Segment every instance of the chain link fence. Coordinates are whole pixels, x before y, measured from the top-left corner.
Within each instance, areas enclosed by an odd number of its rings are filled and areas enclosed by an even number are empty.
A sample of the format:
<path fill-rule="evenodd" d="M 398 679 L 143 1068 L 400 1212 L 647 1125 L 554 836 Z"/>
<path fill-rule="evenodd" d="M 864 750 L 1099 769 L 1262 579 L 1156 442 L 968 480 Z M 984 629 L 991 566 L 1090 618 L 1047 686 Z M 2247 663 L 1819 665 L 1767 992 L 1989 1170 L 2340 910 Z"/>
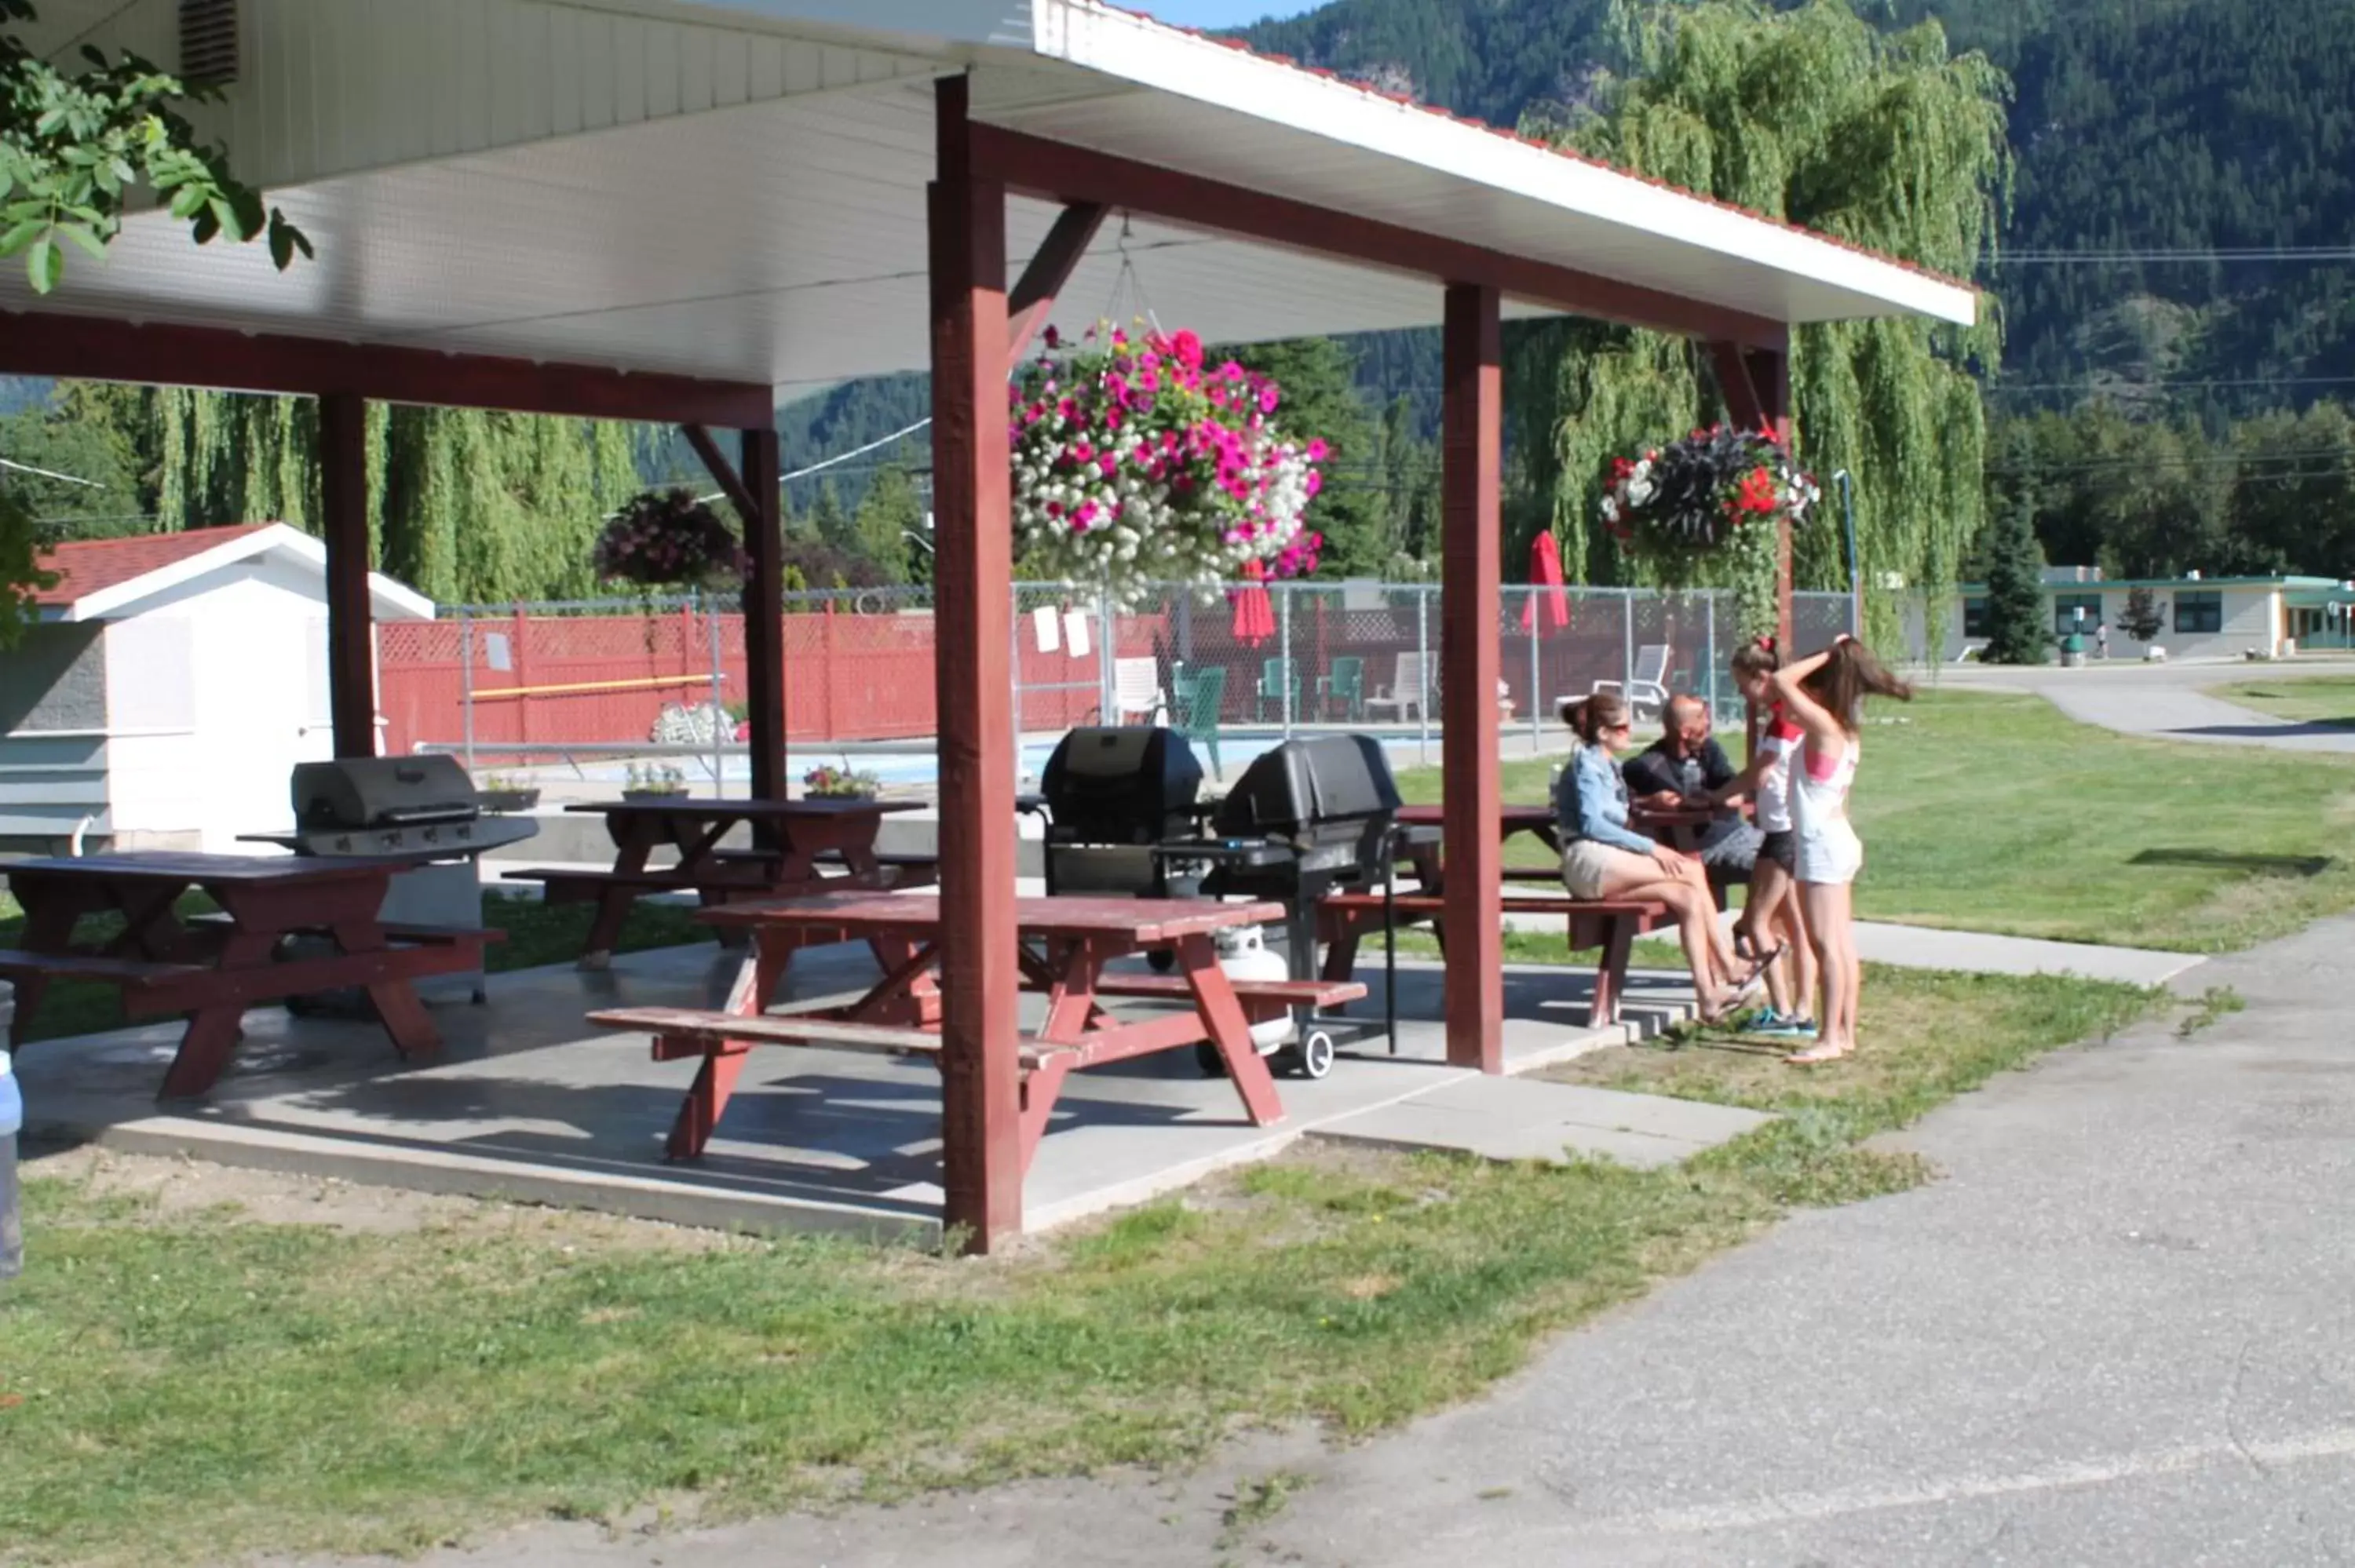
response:
<path fill-rule="evenodd" d="M 1434 736 L 1440 724 L 1442 588 L 1429 583 L 1232 584 L 1207 601 L 1177 585 L 1120 613 L 1103 596 L 1058 585 L 1016 584 L 1008 608 L 1017 732 L 1049 736 L 1082 723 L 1157 720 L 1190 731 L 1281 734 L 1327 726 Z M 494 761 L 569 746 L 615 754 L 635 746 L 710 748 L 715 777 L 741 722 L 746 674 L 741 609 L 733 595 L 445 609 L 435 621 L 379 628 L 379 694 L 392 752 L 442 746 Z M 1740 709 L 1725 667 L 1737 641 L 1730 593 L 1511 586 L 1501 591 L 1498 704 L 1505 725 L 1541 736 L 1560 699 L 1608 681 L 1696 694 L 1728 719 Z M 808 745 L 921 742 L 934 735 L 935 622 L 928 587 L 788 593 L 783 627 L 788 741 Z M 1795 645 L 1803 655 L 1852 628 L 1852 601 L 1844 594 L 1795 595 Z"/>

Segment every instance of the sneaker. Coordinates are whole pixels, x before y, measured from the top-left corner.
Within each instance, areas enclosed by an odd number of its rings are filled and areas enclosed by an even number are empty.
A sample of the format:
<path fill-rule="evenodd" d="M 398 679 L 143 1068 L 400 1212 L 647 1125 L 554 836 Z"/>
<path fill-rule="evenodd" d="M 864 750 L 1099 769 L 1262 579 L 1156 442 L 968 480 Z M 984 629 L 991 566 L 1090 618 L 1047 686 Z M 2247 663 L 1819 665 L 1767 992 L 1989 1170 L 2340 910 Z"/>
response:
<path fill-rule="evenodd" d="M 1747 1034 L 1779 1034 L 1785 1031 L 1791 1021 L 1783 1018 L 1771 1004 L 1754 1010 L 1743 1015 L 1733 1023 L 1736 1033 Z"/>
<path fill-rule="evenodd" d="M 1818 1027 L 1813 1020 L 1803 1018 L 1777 1018 L 1771 1026 L 1758 1029 L 1754 1033 L 1779 1038 L 1813 1038 L 1818 1033 Z"/>

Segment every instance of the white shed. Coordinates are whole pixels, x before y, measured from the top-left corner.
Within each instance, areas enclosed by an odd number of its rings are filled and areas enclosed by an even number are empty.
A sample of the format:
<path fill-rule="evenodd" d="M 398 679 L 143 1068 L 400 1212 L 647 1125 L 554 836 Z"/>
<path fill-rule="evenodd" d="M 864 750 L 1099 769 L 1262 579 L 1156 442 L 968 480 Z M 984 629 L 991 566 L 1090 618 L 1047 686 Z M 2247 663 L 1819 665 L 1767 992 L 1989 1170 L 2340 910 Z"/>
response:
<path fill-rule="evenodd" d="M 237 835 L 291 825 L 288 782 L 294 763 L 333 755 L 327 683 L 325 552 L 318 540 L 282 523 L 60 544 L 39 560 L 59 581 L 36 595 L 39 621 L 0 661 L 0 849 L 60 850 L 80 834 L 85 847 L 238 850 Z M 376 620 L 431 620 L 432 602 L 389 578 L 370 576 Z"/>

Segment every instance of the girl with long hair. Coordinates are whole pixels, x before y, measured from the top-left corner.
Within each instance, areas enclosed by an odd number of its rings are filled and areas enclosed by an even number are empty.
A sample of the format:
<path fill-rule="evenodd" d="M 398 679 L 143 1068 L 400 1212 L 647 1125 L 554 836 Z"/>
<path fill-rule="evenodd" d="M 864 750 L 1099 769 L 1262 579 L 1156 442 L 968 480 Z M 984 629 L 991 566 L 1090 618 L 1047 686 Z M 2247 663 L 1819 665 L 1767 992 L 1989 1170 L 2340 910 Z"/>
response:
<path fill-rule="evenodd" d="M 1753 801 L 1755 825 L 1764 836 L 1752 874 L 1743 910 L 1734 927 L 1736 953 L 1780 947 L 1782 957 L 1767 967 L 1769 1009 L 1745 1031 L 1766 1037 L 1807 1038 L 1817 1033 L 1812 1013 L 1818 977 L 1796 885 L 1796 839 L 1789 802 L 1791 766 L 1804 732 L 1774 698 L 1772 679 L 1781 662 L 1770 638 L 1739 650 L 1730 663 L 1734 683 L 1745 700 L 1766 714 L 1756 749 L 1741 773 L 1714 795 L 1719 803 L 1745 796 Z"/>
<path fill-rule="evenodd" d="M 1820 1030 L 1815 1044 L 1787 1058 L 1798 1065 L 1838 1060 L 1855 1049 L 1861 975 L 1852 931 L 1852 885 L 1863 863 L 1863 848 L 1848 817 L 1847 801 L 1861 755 L 1858 733 L 1864 701 L 1869 694 L 1911 701 L 1913 688 L 1884 667 L 1860 642 L 1844 633 L 1826 651 L 1775 672 L 1770 679 L 1774 694 L 1804 733 L 1789 791 L 1800 903 L 1821 971 Z"/>
<path fill-rule="evenodd" d="M 1555 812 L 1561 841 L 1564 885 L 1575 899 L 1650 899 L 1667 906 L 1676 918 L 1705 1022 L 1721 1023 L 1759 981 L 1756 971 L 1735 980 L 1736 960 L 1716 919 L 1714 902 L 1700 863 L 1629 828 L 1627 790 L 1614 752 L 1627 746 L 1632 731 L 1630 711 L 1620 694 L 1604 693 L 1562 705 L 1561 713 L 1581 741 L 1556 784 Z"/>

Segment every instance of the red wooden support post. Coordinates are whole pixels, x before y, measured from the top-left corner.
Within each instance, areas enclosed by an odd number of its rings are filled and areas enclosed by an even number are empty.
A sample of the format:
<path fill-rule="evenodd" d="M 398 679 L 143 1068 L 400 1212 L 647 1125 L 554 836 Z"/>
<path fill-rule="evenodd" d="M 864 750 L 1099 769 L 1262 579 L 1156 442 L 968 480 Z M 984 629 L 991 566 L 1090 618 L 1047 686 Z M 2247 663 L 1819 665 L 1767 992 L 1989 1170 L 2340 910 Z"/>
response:
<path fill-rule="evenodd" d="M 765 424 L 741 431 L 740 481 L 751 511 L 744 515 L 747 569 L 742 598 L 751 800 L 786 799 L 785 759 L 787 715 L 784 689 L 780 443 L 776 429 Z"/>
<path fill-rule="evenodd" d="M 373 757 L 378 749 L 367 472 L 366 402 L 355 394 L 333 393 L 320 397 L 319 454 L 326 567 L 328 675 L 335 755 L 338 758 Z"/>
<path fill-rule="evenodd" d="M 1500 296 L 1493 287 L 1451 283 L 1446 291 L 1444 325 L 1442 680 L 1445 929 L 1447 940 L 1444 988 L 1448 1062 L 1495 1075 L 1503 1071 L 1497 678 L 1499 673 L 1501 406 Z"/>
<path fill-rule="evenodd" d="M 1022 1151 L 1017 1024 L 1015 749 L 1010 675 L 1011 493 L 1005 418 L 1009 331 L 1005 282 L 1005 189 L 973 173 L 966 79 L 952 77 L 936 84 L 937 174 L 928 191 L 932 367 L 938 727 L 945 1224 L 963 1228 L 967 1247 L 983 1252 L 1020 1232 Z"/>

